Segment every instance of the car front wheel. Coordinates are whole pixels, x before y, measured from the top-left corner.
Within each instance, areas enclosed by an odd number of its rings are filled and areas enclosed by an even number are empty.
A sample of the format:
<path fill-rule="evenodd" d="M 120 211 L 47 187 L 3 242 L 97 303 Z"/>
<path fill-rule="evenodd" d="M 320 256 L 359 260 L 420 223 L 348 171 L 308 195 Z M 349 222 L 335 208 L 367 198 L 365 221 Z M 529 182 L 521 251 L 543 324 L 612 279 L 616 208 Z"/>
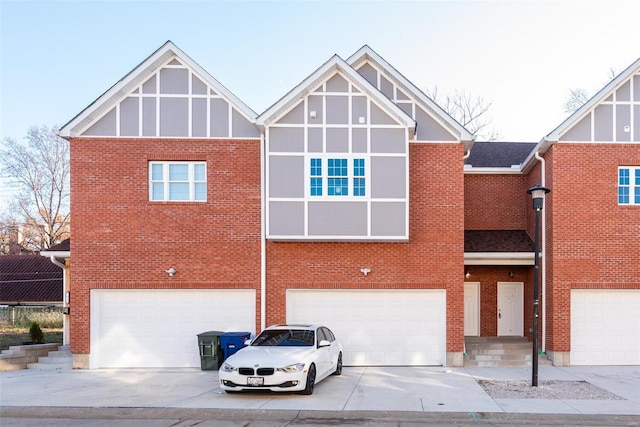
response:
<path fill-rule="evenodd" d="M 305 389 L 300 394 L 309 395 L 313 394 L 315 384 L 316 372 L 315 365 L 312 364 L 309 368 L 308 375 L 307 373 L 306 385 Z"/>

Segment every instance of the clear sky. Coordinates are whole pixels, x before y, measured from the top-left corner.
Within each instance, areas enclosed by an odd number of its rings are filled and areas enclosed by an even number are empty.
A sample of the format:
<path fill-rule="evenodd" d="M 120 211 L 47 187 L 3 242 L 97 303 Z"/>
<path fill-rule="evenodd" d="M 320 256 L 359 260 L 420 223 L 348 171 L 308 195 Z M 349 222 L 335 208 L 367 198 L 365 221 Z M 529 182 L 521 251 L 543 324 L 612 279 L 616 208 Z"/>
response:
<path fill-rule="evenodd" d="M 538 141 L 564 120 L 563 104 L 570 88 L 584 88 L 592 95 L 607 83 L 611 68 L 619 73 L 640 56 L 640 1 L 409 1 L 115 1 L 0 1 L 0 138 L 23 138 L 31 125 L 64 125 L 166 41 L 172 41 L 257 113 L 261 113 L 336 53 L 345 59 L 366 43 L 422 90 L 437 86 L 440 94 L 464 90 L 492 102 L 490 112 L 493 127 L 505 141 Z M 8 190 L 0 182 L 0 197 Z"/>

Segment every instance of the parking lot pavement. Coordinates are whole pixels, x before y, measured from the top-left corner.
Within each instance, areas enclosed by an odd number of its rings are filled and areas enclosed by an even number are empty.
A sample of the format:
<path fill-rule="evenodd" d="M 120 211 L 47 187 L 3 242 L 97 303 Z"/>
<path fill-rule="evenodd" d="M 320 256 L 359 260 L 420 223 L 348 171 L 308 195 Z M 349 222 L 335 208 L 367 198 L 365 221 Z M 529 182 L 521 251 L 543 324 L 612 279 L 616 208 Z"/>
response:
<path fill-rule="evenodd" d="M 561 368 L 544 366 L 539 369 L 539 380 L 578 380 L 587 381 L 620 396 L 621 400 L 574 400 L 569 396 L 565 399 L 492 399 L 478 383 L 478 379 L 509 380 L 529 379 L 531 375 L 530 368 L 467 368 L 417 367 L 346 367 L 341 376 L 332 376 L 319 383 L 312 396 L 283 393 L 256 392 L 227 394 L 218 387 L 218 371 L 202 371 L 195 369 L 155 369 L 47 371 L 27 370 L 0 373 L 0 407 L 40 406 L 45 407 L 144 408 L 189 408 L 247 410 L 344 411 L 379 411 L 479 413 L 602 414 L 640 415 L 640 367 L 577 367 Z"/>

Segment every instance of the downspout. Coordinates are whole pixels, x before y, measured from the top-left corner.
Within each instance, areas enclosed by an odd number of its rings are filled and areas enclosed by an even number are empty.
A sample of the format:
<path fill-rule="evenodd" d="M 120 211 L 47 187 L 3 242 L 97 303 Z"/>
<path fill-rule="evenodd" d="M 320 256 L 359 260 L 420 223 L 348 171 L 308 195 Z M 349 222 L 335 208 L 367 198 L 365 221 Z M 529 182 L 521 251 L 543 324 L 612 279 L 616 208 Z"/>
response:
<path fill-rule="evenodd" d="M 50 261 L 55 265 L 61 268 L 63 273 L 63 308 L 68 307 L 68 303 L 66 298 L 67 288 L 66 289 L 67 284 L 67 280 L 66 265 L 58 261 L 55 256 L 51 256 Z M 63 345 L 69 345 L 69 336 L 67 315 L 63 315 Z"/>
<path fill-rule="evenodd" d="M 543 214 L 541 228 L 542 228 L 541 237 L 541 246 L 542 250 L 541 269 L 542 295 L 542 352 L 546 354 L 546 280 L 546 215 Z M 541 164 L 541 185 L 545 188 L 545 177 L 546 173 L 545 166 L 545 159 L 539 155 L 539 151 L 535 151 L 535 157 Z"/>
<path fill-rule="evenodd" d="M 266 221 L 265 208 L 266 204 L 265 183 L 265 138 L 264 131 L 262 131 L 260 137 L 260 164 L 261 171 L 260 178 L 261 200 L 261 237 L 260 260 L 260 331 L 264 330 L 266 326 L 266 252 Z"/>

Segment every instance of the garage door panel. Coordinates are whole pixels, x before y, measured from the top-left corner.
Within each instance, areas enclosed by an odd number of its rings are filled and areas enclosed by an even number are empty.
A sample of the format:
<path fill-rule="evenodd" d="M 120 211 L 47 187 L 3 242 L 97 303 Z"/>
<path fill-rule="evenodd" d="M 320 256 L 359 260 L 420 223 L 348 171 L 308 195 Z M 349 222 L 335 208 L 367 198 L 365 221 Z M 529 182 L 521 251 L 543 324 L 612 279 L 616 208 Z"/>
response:
<path fill-rule="evenodd" d="M 91 347 L 90 364 L 91 368 L 110 367 L 200 367 L 200 360 L 197 342 L 197 334 L 210 330 L 231 331 L 253 331 L 255 327 L 255 290 L 165 290 L 91 290 Z"/>
<path fill-rule="evenodd" d="M 445 292 L 440 290 L 304 290 L 297 289 L 287 291 L 287 323 L 322 323 L 331 328 L 344 347 L 343 363 L 348 366 L 385 365 L 443 365 L 446 345 L 445 330 L 446 309 Z"/>
<path fill-rule="evenodd" d="M 571 365 L 640 365 L 640 290 L 571 290 Z"/>

